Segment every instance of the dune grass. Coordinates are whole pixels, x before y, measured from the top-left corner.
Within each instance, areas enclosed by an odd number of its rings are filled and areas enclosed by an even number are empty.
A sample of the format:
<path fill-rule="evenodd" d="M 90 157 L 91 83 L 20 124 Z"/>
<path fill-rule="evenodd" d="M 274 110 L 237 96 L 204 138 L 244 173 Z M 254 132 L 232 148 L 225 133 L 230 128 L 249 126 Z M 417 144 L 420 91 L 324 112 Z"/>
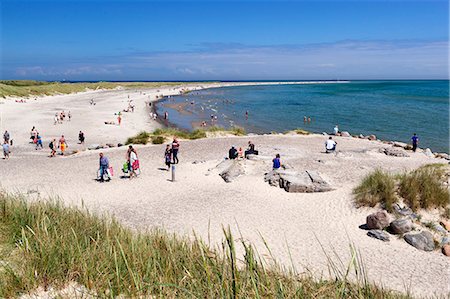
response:
<path fill-rule="evenodd" d="M 119 296 L 132 297 L 153 295 L 164 298 L 351 298 L 408 298 L 408 296 L 380 289 L 369 284 L 359 257 L 354 249 L 348 266 L 343 268 L 330 258 L 330 267 L 334 272 L 335 280 L 316 280 L 308 275 L 301 276 L 290 270 L 285 270 L 275 264 L 268 266 L 256 253 L 255 248 L 243 241 L 237 245 L 228 228 L 224 230 L 224 241 L 221 247 L 213 249 L 197 238 L 193 240 L 178 237 L 156 229 L 146 233 L 137 233 L 125 228 L 111 218 L 95 216 L 84 209 L 69 208 L 56 201 L 40 201 L 28 202 L 22 198 L 1 193 L 0 201 L 0 260 L 7 261 L 0 263 L 0 298 L 14 297 L 41 287 L 61 288 L 69 282 L 75 282 L 84 286 L 96 296 L 102 298 Z M 240 260 L 235 253 L 238 245 L 243 247 L 244 257 Z M 351 283 L 348 278 L 352 272 L 357 278 Z"/>
<path fill-rule="evenodd" d="M 88 83 L 80 82 L 74 83 L 52 82 L 25 80 L 5 80 L 0 82 L 0 97 L 4 98 L 8 96 L 25 97 L 59 94 L 66 94 L 90 90 L 103 89 L 113 89 L 119 87 L 119 86 L 127 89 L 140 88 L 157 88 L 167 86 L 179 86 L 187 83 L 179 82 L 98 82 Z M 188 84 L 195 84 L 195 82 L 191 82 Z"/>
<path fill-rule="evenodd" d="M 445 172 L 442 164 L 431 164 L 419 168 L 411 172 L 401 175 L 399 181 L 399 194 L 411 208 L 415 211 L 422 208 L 424 209 L 440 207 L 446 208 L 449 205 L 450 195 L 448 188 L 444 188 L 443 185 L 444 176 Z"/>
<path fill-rule="evenodd" d="M 126 145 L 133 144 L 147 144 L 149 141 L 150 135 L 148 132 L 142 131 L 141 132 L 134 136 L 128 138 L 126 142 Z"/>
<path fill-rule="evenodd" d="M 366 206 L 373 207 L 379 204 L 389 212 L 393 211 L 393 204 L 402 201 L 408 205 L 412 210 L 416 211 L 420 209 L 439 208 L 444 210 L 449 208 L 450 200 L 450 194 L 448 188 L 443 184 L 446 179 L 444 165 L 442 164 L 428 164 L 410 172 L 395 176 L 378 169 L 366 176 L 358 186 L 353 190 L 355 206 Z"/>
<path fill-rule="evenodd" d="M 360 184 L 353 191 L 356 206 L 360 207 L 365 206 L 373 207 L 377 205 L 377 204 L 381 204 L 387 211 L 392 212 L 392 206 L 397 200 L 395 192 L 395 180 L 393 176 L 388 173 L 381 170 L 381 169 L 377 169 L 365 177 Z"/>

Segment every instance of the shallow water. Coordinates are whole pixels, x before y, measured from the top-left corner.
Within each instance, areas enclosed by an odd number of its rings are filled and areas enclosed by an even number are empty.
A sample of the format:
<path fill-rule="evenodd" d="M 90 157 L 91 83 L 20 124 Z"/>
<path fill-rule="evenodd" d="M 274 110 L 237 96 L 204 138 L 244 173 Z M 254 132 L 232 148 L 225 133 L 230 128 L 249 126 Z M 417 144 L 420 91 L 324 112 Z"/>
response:
<path fill-rule="evenodd" d="M 331 132 L 336 123 L 341 131 L 348 131 L 352 134 L 375 134 L 379 139 L 409 142 L 412 134 L 416 132 L 420 139 L 420 146 L 424 148 L 429 147 L 434 151 L 449 152 L 449 81 L 440 81 L 353 81 L 349 83 L 247 86 L 227 87 L 196 91 L 189 94 L 172 97 L 158 106 L 158 114 L 163 115 L 164 111 L 168 111 L 170 122 L 182 128 L 189 129 L 205 120 L 208 125 L 212 124 L 227 127 L 234 125 L 243 127 L 249 132 L 257 133 L 280 132 L 298 128 L 314 132 Z M 184 104 L 182 109 L 173 109 L 164 105 L 168 103 L 173 104 Z M 311 117 L 311 122 L 304 122 L 304 116 Z M 211 122 L 211 115 L 217 116 L 217 120 Z M 248 120 L 245 116 L 247 110 L 249 114 Z"/>

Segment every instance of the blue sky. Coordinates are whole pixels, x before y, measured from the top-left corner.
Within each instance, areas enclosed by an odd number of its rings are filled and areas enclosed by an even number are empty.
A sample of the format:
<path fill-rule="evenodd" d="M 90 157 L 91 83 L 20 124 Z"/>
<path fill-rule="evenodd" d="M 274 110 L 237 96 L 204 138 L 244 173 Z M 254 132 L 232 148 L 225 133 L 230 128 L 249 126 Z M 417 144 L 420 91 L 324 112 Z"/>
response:
<path fill-rule="evenodd" d="M 432 0 L 424 1 L 251 1 L 105 1 L 70 1 L 66 0 L 44 1 L 1 0 L 1 79 L 77 80 L 209 80 L 300 79 L 448 79 L 448 19 L 449 9 L 447 1 Z"/>

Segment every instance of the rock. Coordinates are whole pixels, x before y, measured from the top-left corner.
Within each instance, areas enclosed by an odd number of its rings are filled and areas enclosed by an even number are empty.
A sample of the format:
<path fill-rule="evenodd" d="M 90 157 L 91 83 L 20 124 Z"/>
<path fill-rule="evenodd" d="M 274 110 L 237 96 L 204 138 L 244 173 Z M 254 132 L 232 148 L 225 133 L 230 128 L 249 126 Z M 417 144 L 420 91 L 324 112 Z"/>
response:
<path fill-rule="evenodd" d="M 387 148 L 384 148 L 380 149 L 380 151 L 389 156 L 402 157 L 409 157 L 409 156 L 404 150 L 391 147 Z"/>
<path fill-rule="evenodd" d="M 443 246 L 447 244 L 450 244 L 450 239 L 447 235 L 447 237 L 443 237 L 440 243 L 441 246 Z"/>
<path fill-rule="evenodd" d="M 96 144 L 91 144 L 93 145 L 88 146 L 88 150 L 96 150 L 101 148 L 100 145 Z"/>
<path fill-rule="evenodd" d="M 200 164 L 206 162 L 205 160 L 196 160 L 191 163 L 193 164 Z"/>
<path fill-rule="evenodd" d="M 426 156 L 432 158 L 430 157 L 434 157 L 434 156 L 432 152 L 429 148 L 427 148 L 424 153 Z"/>
<path fill-rule="evenodd" d="M 447 159 L 445 160 L 450 160 L 450 158 L 448 154 L 444 153 L 435 153 L 435 157 L 438 158 Z"/>
<path fill-rule="evenodd" d="M 406 234 L 404 237 L 405 241 L 409 244 L 420 250 L 429 251 L 435 250 L 435 246 L 432 234 L 431 233 L 427 231 L 423 231 L 423 232 L 416 234 Z"/>
<path fill-rule="evenodd" d="M 351 137 L 350 133 L 346 131 L 342 131 L 344 132 L 341 132 L 341 136 L 344 137 Z"/>
<path fill-rule="evenodd" d="M 327 136 L 329 135 L 325 132 L 322 132 L 322 135 Z"/>
<path fill-rule="evenodd" d="M 307 170 L 302 172 L 295 171 L 291 169 L 285 170 L 279 170 L 270 172 L 265 175 L 265 181 L 274 186 L 278 185 L 283 188 L 288 192 L 300 192 L 304 193 L 317 192 L 324 192 L 332 190 L 331 186 L 316 172 Z"/>
<path fill-rule="evenodd" d="M 399 214 L 403 216 L 409 216 L 413 214 L 413 212 L 410 208 L 406 207 L 402 207 L 397 203 L 396 202 L 393 206 L 393 209 Z"/>
<path fill-rule="evenodd" d="M 369 135 L 367 138 L 367 139 L 372 141 L 377 140 L 376 135 Z"/>
<path fill-rule="evenodd" d="M 378 239 L 386 242 L 389 241 L 390 241 L 390 239 L 389 235 L 385 232 L 381 230 L 374 230 L 376 229 L 368 231 L 367 235 L 370 237 Z"/>
<path fill-rule="evenodd" d="M 388 230 L 394 234 L 403 234 L 408 232 L 412 230 L 412 221 L 408 218 L 400 218 L 402 219 L 398 219 L 391 222 Z"/>
<path fill-rule="evenodd" d="M 117 146 L 118 147 L 120 147 L 124 145 L 122 143 L 118 143 Z"/>
<path fill-rule="evenodd" d="M 406 143 L 394 141 L 393 144 L 394 147 L 399 147 L 404 148 L 408 145 Z"/>
<path fill-rule="evenodd" d="M 375 229 L 383 229 L 389 226 L 390 222 L 389 216 L 387 212 L 383 210 L 375 213 L 371 214 L 366 217 L 366 222 L 367 228 L 372 230 Z"/>
<path fill-rule="evenodd" d="M 363 139 L 366 137 L 362 134 L 361 134 L 357 137 Z"/>
<path fill-rule="evenodd" d="M 116 146 L 113 144 L 108 143 L 105 145 L 109 148 L 113 148 Z"/>
<path fill-rule="evenodd" d="M 450 221 L 448 220 L 444 220 L 446 219 L 442 220 L 441 219 L 440 224 L 448 231 L 450 231 Z"/>
<path fill-rule="evenodd" d="M 412 150 L 412 145 L 408 144 L 407 143 L 405 147 L 404 145 L 404 149 L 407 150 Z"/>
<path fill-rule="evenodd" d="M 238 161 L 232 161 L 231 165 L 220 173 L 219 175 L 224 179 L 224 181 L 228 183 L 231 182 L 241 175 L 245 173 L 244 169 L 240 162 Z"/>
<path fill-rule="evenodd" d="M 448 244 L 447 244 L 442 247 L 442 251 L 444 255 L 450 257 L 450 245 Z"/>
<path fill-rule="evenodd" d="M 447 233 L 447 230 L 442 226 L 440 224 L 434 223 L 433 225 L 435 230 L 440 233 L 445 234 Z"/>

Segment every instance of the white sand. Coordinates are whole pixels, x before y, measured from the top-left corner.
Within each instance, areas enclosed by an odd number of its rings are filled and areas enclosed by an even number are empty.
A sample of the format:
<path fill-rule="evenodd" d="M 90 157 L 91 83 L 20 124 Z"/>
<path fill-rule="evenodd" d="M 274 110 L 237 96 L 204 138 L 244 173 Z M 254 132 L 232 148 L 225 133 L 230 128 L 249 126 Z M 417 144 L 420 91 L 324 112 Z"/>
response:
<path fill-rule="evenodd" d="M 28 193 L 31 197 L 52 195 L 59 196 L 68 204 L 84 204 L 92 210 L 113 214 L 123 223 L 136 229 L 150 229 L 156 226 L 178 233 L 191 235 L 194 230 L 200 237 L 214 245 L 223 240 L 222 227 L 230 226 L 237 240 L 241 235 L 256 245 L 259 252 L 269 259 L 260 236 L 264 237 L 277 260 L 287 266 L 291 266 L 288 247 L 295 267 L 300 272 L 308 270 L 319 276 L 328 274 L 326 257 L 320 246 L 319 241 L 329 254 L 333 251 L 346 262 L 349 257 L 349 243 L 353 243 L 360 250 L 371 281 L 392 289 L 404 291 L 408 288 L 413 294 L 421 296 L 434 294 L 443 296 L 449 294 L 450 260 L 439 252 L 422 252 L 394 236 L 386 243 L 369 237 L 358 226 L 365 223 L 365 217 L 376 209 L 355 209 L 352 204 L 351 190 L 363 176 L 377 167 L 397 172 L 418 167 L 424 164 L 444 161 L 427 157 L 422 153 L 414 153 L 408 158 L 389 157 L 377 152 L 379 147 L 387 146 L 379 142 L 349 138 L 337 138 L 339 152 L 338 156 L 323 154 L 324 137 L 319 135 L 303 136 L 270 135 L 266 136 L 213 138 L 194 141 L 182 141 L 176 182 L 170 182 L 170 173 L 162 170 L 164 145 L 137 146 L 142 168 L 142 175 L 135 180 L 119 179 L 120 169 L 124 161 L 126 147 L 104 150 L 117 174 L 112 182 L 100 184 L 94 180 L 98 164 L 98 151 L 87 151 L 68 157 L 48 158 L 48 139 L 64 133 L 69 140 L 69 145 L 75 144 L 79 129 L 86 131 L 87 143 L 118 143 L 139 131 L 157 127 L 157 123 L 149 120 L 144 109 L 150 90 L 145 96 L 133 91 L 102 91 L 72 95 L 47 97 L 24 104 L 8 101 L 0 107 L 3 111 L 4 122 L 16 143 L 10 161 L 0 160 L 0 185 L 7 190 Z M 250 138 L 264 156 L 271 157 L 280 152 L 283 161 L 300 170 L 306 169 L 317 170 L 336 190 L 330 192 L 310 194 L 288 193 L 279 188 L 272 187 L 263 181 L 263 174 L 271 168 L 270 159 L 264 162 L 246 161 L 247 174 L 228 184 L 214 171 L 207 171 L 222 161 L 231 145 L 244 146 Z M 127 94 L 136 102 L 135 114 L 125 113 L 122 127 L 102 125 L 104 120 L 113 119 L 113 112 L 126 108 Z M 44 135 L 44 151 L 35 151 L 33 145 L 27 144 L 28 132 L 34 124 Z M 54 110 L 72 111 L 73 120 L 54 127 L 52 117 Z M 88 102 L 93 96 L 98 104 L 92 108 Z M 192 164 L 196 160 L 205 160 L 205 163 Z M 171 88 L 160 92 L 170 92 Z"/>

